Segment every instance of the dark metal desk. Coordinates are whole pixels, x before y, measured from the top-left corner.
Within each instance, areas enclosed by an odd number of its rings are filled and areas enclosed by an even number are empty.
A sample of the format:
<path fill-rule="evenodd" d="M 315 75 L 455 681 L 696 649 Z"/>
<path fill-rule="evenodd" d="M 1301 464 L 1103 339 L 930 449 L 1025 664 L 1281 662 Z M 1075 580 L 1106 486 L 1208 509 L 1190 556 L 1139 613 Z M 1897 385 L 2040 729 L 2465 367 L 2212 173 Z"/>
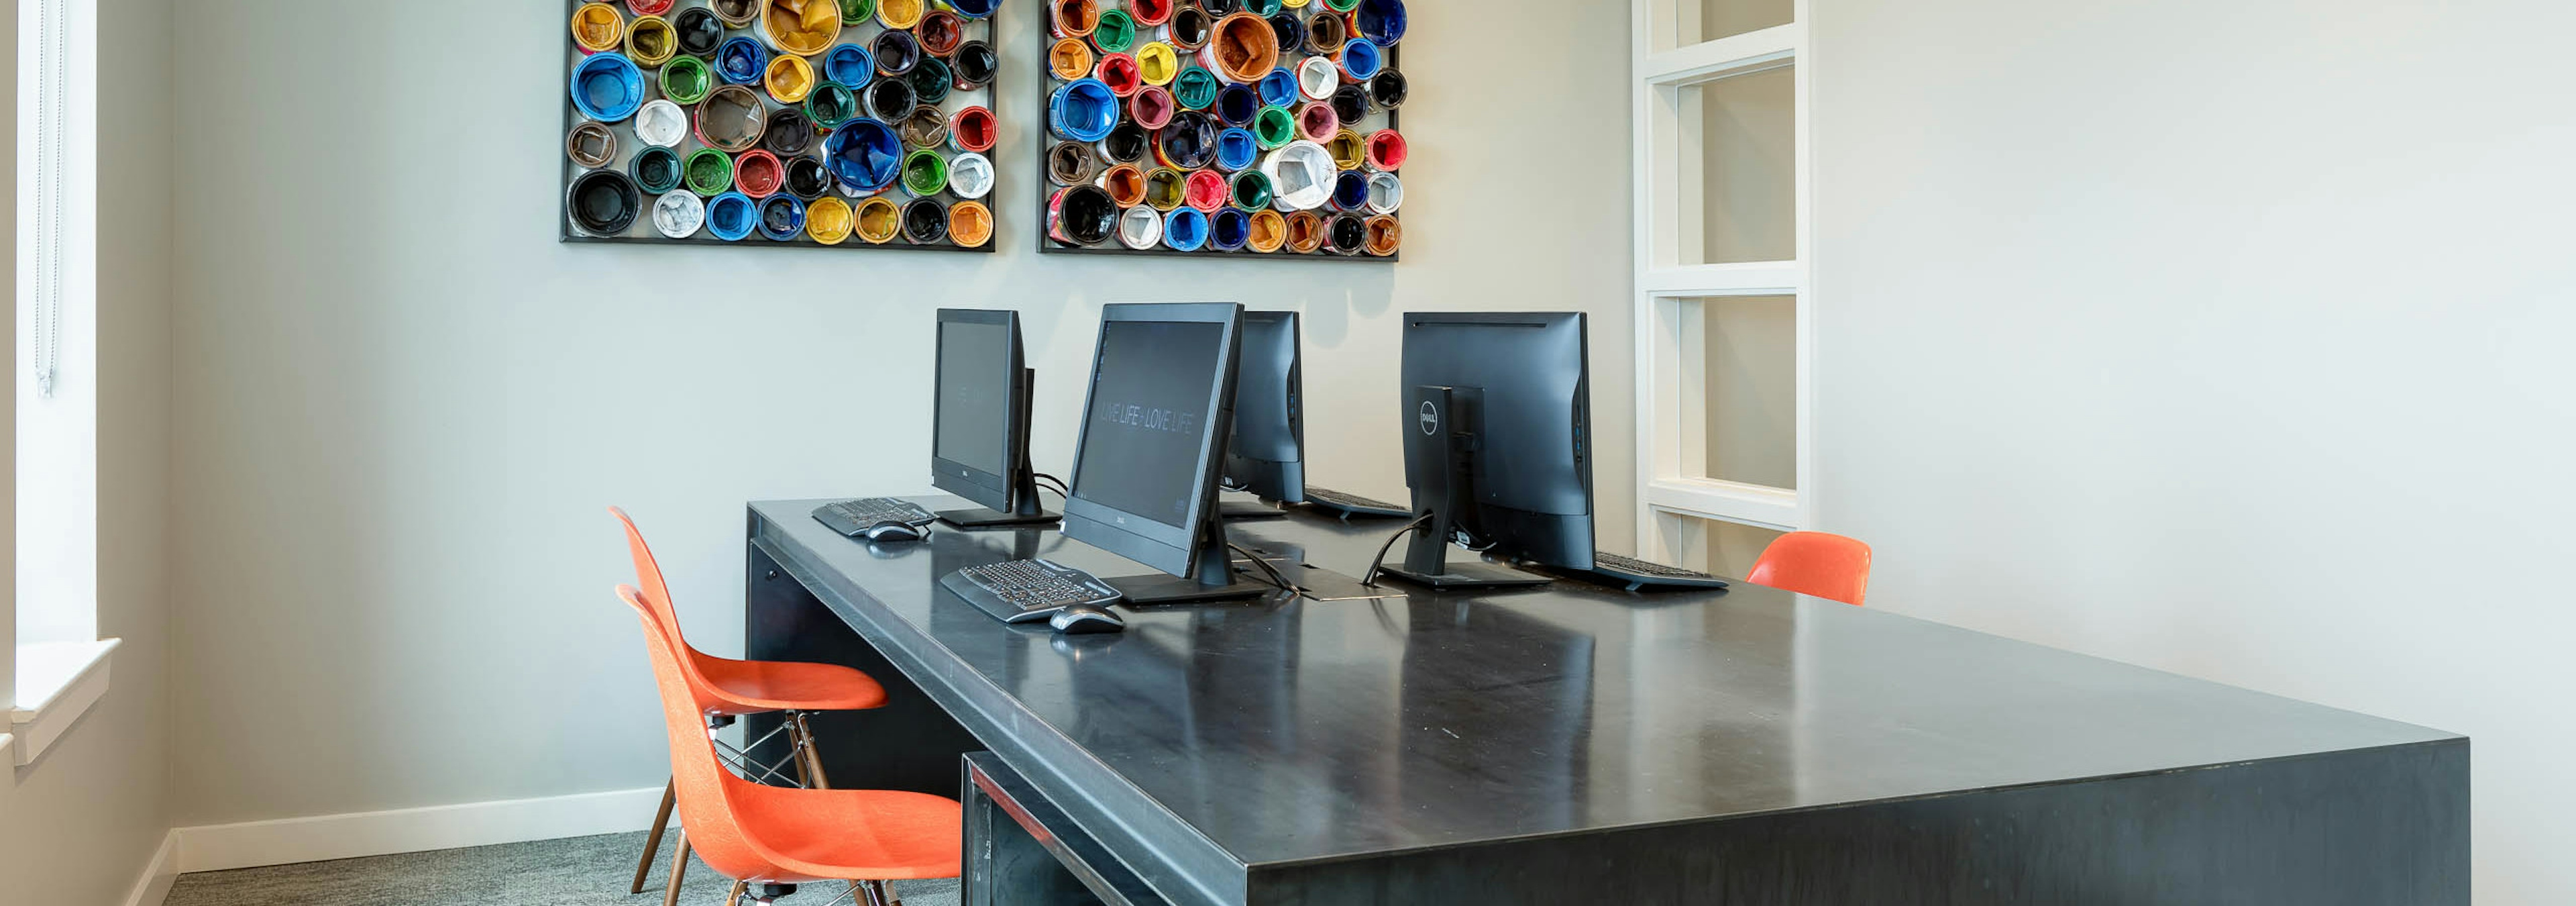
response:
<path fill-rule="evenodd" d="M 1109 575 L 1142 571 L 1132 564 L 1047 531 L 939 532 L 926 544 L 877 546 L 842 539 L 811 520 L 807 501 L 752 504 L 747 583 L 749 655 L 846 663 L 874 673 L 896 697 L 890 708 L 820 721 L 833 784 L 941 792 L 969 802 L 968 903 L 1364 904 L 1717 903 L 1736 904 L 2468 904 L 2469 744 L 2463 737 L 1751 585 L 1720 593 L 1642 596 L 1565 581 L 1541 590 L 1336 602 L 1295 601 L 1136 613 L 1124 635 L 1068 637 L 998 623 L 937 590 L 937 577 L 960 566 L 1037 555 Z M 1234 525 L 1236 539 L 1356 574 L 1391 525 L 1299 518 Z"/>

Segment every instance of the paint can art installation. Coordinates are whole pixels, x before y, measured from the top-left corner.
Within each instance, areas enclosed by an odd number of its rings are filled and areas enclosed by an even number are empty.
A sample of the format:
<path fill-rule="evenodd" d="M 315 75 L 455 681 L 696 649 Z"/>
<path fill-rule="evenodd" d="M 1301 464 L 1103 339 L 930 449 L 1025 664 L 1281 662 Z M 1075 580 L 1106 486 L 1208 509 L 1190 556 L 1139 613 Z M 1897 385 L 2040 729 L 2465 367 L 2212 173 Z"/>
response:
<path fill-rule="evenodd" d="M 1326 261 L 1386 261 L 1400 254 L 1401 169 L 1410 157 L 1396 114 L 1409 98 L 1409 85 L 1394 65 L 1410 21 L 1405 0 L 1044 0 L 1037 46 L 1046 62 L 1041 168 L 1049 184 L 1041 251 L 1112 254 L 1183 254 L 1304 257 Z"/>
<path fill-rule="evenodd" d="M 819 248 L 993 250 L 998 221 L 986 199 L 1000 187 L 993 154 L 1004 133 L 994 88 L 1001 67 L 993 29 L 1002 0 L 566 0 L 554 25 L 564 45 L 562 242 L 777 244 Z M 1085 91 L 1073 99 L 1074 129 L 1089 138 L 1080 154 L 1048 155 L 1087 180 L 1097 172 L 1088 148 L 1127 120 L 1128 100 L 1142 94 L 1148 120 L 1167 119 L 1179 106 L 1167 87 L 1144 93 L 1148 76 L 1168 85 L 1183 69 L 1171 44 L 1152 44 L 1185 0 L 1030 0 L 1050 29 L 1060 8 L 1081 32 L 1064 53 L 1081 58 L 1076 78 L 1090 78 L 1103 54 L 1091 39 L 1102 38 L 1130 52 L 1120 94 L 1103 103 Z M 1149 155 L 1141 130 L 1132 143 L 1138 159 Z"/>

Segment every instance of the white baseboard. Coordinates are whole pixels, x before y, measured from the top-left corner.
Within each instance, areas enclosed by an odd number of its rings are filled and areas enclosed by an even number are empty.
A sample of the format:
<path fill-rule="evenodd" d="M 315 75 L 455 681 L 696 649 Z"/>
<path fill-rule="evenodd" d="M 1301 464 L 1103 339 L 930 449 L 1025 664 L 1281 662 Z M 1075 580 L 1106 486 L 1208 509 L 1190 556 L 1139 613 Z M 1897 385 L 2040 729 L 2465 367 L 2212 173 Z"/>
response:
<path fill-rule="evenodd" d="M 161 906 L 175 883 L 178 873 L 176 854 L 178 846 L 179 832 L 174 829 L 166 835 L 145 870 L 124 902 L 125 906 Z"/>
<path fill-rule="evenodd" d="M 179 872 L 212 871 L 646 830 L 660 802 L 661 789 L 647 788 L 565 796 L 181 828 L 174 832 Z"/>

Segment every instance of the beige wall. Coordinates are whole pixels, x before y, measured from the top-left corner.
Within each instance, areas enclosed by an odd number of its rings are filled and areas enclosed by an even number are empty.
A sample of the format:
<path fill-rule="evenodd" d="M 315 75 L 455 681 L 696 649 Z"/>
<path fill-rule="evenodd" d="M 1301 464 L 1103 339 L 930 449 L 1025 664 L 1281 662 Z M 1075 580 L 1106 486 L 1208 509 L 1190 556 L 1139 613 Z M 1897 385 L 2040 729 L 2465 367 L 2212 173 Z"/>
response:
<path fill-rule="evenodd" d="M 741 506 L 746 499 L 924 490 L 930 319 L 937 306 L 1008 306 L 1024 311 L 1042 387 L 1034 454 L 1043 468 L 1065 468 L 1097 309 L 1103 302 L 1214 299 L 1306 310 L 1313 479 L 1384 498 L 1401 494 L 1396 412 L 1397 314 L 1409 309 L 1579 309 L 1591 311 L 1604 546 L 1632 544 L 1628 201 L 1621 181 L 1525 200 L 1505 191 L 1531 163 L 1569 152 L 1614 175 L 1625 169 L 1627 17 L 1565 14 L 1560 5 L 1416 3 L 1404 54 L 1414 83 L 1405 260 L 1395 267 L 1048 257 L 1033 252 L 1036 3 L 1006 4 L 1001 253 L 982 255 L 559 246 L 554 240 L 561 96 L 559 4 L 469 0 L 424 14 L 408 4 L 337 4 L 327 17 L 287 0 L 209 0 L 178 5 L 179 116 L 175 465 L 176 672 L 177 810 L 186 825 L 644 787 L 665 776 L 633 623 L 606 593 L 629 572 L 605 505 L 630 507 L 665 555 L 691 633 L 716 651 L 738 646 Z M 1497 51 L 1520 45 L 1551 51 L 1513 57 L 1507 94 Z"/>
<path fill-rule="evenodd" d="M 2570 110 L 2576 7 L 2538 0 L 2348 3 L 2181 0 L 2103 2 L 1833 0 L 1815 3 L 1817 428 L 1823 527 L 1868 539 L 1879 553 L 1870 605 L 2468 734 L 2475 738 L 2475 885 L 2481 904 L 2576 902 L 2576 864 L 2563 856 L 2576 779 L 2564 766 L 2576 739 L 2563 694 L 2576 686 L 2569 567 L 2576 559 L 2568 449 L 2576 444 L 2576 264 L 2566 212 L 2576 209 L 2576 116 Z"/>
<path fill-rule="evenodd" d="M 168 0 L 100 0 L 100 32 L 109 43 L 99 75 L 102 99 L 99 204 L 116 226 L 101 246 L 99 265 L 99 634 L 125 640 L 114 657 L 112 690 L 43 759 L 0 784 L 0 902 L 106 906 L 122 903 L 170 827 L 169 590 L 165 577 L 170 434 L 169 222 L 161 215 L 171 194 L 172 90 Z"/>

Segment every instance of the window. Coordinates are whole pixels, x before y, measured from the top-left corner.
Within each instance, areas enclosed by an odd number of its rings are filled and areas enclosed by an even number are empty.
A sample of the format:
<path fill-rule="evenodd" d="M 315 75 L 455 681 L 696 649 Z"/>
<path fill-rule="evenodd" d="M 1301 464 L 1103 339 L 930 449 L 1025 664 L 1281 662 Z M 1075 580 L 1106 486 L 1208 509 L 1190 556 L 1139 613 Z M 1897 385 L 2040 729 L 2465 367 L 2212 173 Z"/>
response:
<path fill-rule="evenodd" d="M 14 763 L 29 764 L 105 692 L 111 640 L 100 640 L 97 623 L 97 397 L 95 223 L 95 8 L 93 0 L 23 0 L 19 5 L 14 51 L 17 73 L 15 136 L 16 355 L 11 373 L 13 412 L 14 579 L 9 644 L 0 648 L 8 694 Z"/>
<path fill-rule="evenodd" d="M 1808 223 L 1808 57 L 1804 25 L 1806 0 L 1635 0 L 1634 97 L 1638 367 L 1640 547 L 1647 558 L 1741 575 L 1761 542 L 1808 523 L 1814 502 L 1809 434 L 1811 318 Z"/>

